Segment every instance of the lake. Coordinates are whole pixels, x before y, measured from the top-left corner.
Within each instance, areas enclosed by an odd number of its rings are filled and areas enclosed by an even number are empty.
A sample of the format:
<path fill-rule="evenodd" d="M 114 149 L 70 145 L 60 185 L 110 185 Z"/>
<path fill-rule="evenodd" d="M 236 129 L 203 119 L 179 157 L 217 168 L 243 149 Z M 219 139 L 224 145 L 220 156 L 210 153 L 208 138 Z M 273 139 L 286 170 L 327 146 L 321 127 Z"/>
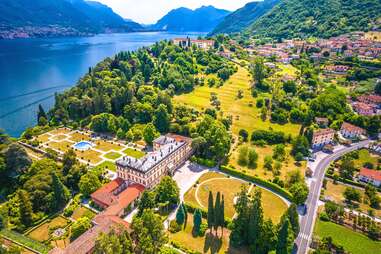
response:
<path fill-rule="evenodd" d="M 185 34 L 161 32 L 148 32 L 146 33 L 111 34 L 103 34 L 92 37 L 54 38 L 34 39 L 0 40 L 0 127 L 12 136 L 17 137 L 27 128 L 36 125 L 36 114 L 39 103 L 48 111 L 54 104 L 54 94 L 75 85 L 77 80 L 87 72 L 89 67 L 93 66 L 104 58 L 112 56 L 121 51 L 135 50 L 143 46 L 147 46 L 161 40 L 187 36 L 196 37 L 204 34 L 196 33 Z"/>

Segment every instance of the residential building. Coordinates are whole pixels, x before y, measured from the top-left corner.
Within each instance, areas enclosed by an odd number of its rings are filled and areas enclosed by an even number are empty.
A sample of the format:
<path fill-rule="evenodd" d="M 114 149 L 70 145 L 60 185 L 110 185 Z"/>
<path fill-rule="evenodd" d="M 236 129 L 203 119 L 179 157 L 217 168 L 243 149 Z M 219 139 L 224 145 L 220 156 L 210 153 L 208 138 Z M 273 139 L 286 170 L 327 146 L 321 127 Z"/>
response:
<path fill-rule="evenodd" d="M 376 107 L 375 106 L 371 104 L 367 104 L 362 102 L 356 102 L 352 103 L 352 105 L 353 108 L 358 114 L 366 116 L 370 116 L 374 115 L 376 111 Z"/>
<path fill-rule="evenodd" d="M 340 131 L 341 135 L 345 138 L 349 138 L 351 139 L 358 138 L 362 135 L 366 135 L 366 130 L 364 130 L 364 129 L 348 123 L 344 122 L 341 127 Z"/>
<path fill-rule="evenodd" d="M 177 135 L 167 134 L 156 139 L 153 143 L 153 151 L 148 153 L 143 157 L 139 159 L 127 156 L 124 157 L 116 161 L 117 169 L 117 176 L 130 183 L 137 183 L 142 185 L 147 188 L 152 188 L 160 182 L 161 178 L 167 175 L 173 175 L 176 169 L 182 164 L 191 156 L 193 151 L 191 146 L 192 140 L 189 138 Z"/>
<path fill-rule="evenodd" d="M 358 177 L 360 181 L 367 183 L 369 183 L 377 187 L 380 187 L 381 185 L 381 171 L 377 170 L 367 169 L 368 168 L 365 168 L 361 169 L 359 174 Z"/>
<path fill-rule="evenodd" d="M 363 95 L 358 97 L 357 100 L 357 101 L 368 104 L 380 105 L 381 103 L 381 96 L 373 94 L 369 94 L 371 95 Z"/>
<path fill-rule="evenodd" d="M 333 142 L 334 138 L 335 131 L 333 129 L 327 128 L 325 129 L 316 130 L 313 132 L 312 143 L 312 148 L 315 149 L 319 149 L 323 147 L 328 144 L 330 144 Z"/>
<path fill-rule="evenodd" d="M 326 73 L 339 74 L 346 74 L 350 68 L 350 67 L 343 65 L 329 65 L 331 66 L 326 66 L 324 69 Z"/>

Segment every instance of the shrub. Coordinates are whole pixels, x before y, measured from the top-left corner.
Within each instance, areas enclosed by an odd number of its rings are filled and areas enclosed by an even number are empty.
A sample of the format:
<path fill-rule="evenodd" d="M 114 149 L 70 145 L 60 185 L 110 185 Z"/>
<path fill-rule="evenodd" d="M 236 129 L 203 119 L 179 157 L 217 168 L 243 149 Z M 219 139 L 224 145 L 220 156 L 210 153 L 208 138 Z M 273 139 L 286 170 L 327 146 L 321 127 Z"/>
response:
<path fill-rule="evenodd" d="M 180 231 L 181 231 L 182 227 L 182 226 L 178 224 L 175 220 L 172 220 L 170 223 L 169 228 L 168 230 L 172 233 L 176 233 Z"/>
<path fill-rule="evenodd" d="M 205 236 L 206 231 L 208 228 L 207 224 L 206 223 L 202 223 L 200 227 L 199 234 L 197 235 L 201 236 Z"/>
<path fill-rule="evenodd" d="M 320 220 L 325 221 L 330 221 L 330 219 L 326 213 L 325 212 L 321 212 L 319 216 Z"/>

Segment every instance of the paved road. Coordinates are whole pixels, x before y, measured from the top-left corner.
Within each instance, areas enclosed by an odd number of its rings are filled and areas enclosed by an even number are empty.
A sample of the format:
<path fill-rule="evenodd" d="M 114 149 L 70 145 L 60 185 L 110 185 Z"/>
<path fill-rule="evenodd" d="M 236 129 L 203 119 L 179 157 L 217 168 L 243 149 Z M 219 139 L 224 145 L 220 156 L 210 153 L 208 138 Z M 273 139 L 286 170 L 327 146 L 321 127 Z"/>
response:
<path fill-rule="evenodd" d="M 352 145 L 351 147 L 345 147 L 340 149 L 336 151 L 332 154 L 323 158 L 315 167 L 314 173 L 310 187 L 309 192 L 308 198 L 306 202 L 307 206 L 307 212 L 302 218 L 300 222 L 300 232 L 295 242 L 297 247 L 295 253 L 300 254 L 306 254 L 308 250 L 309 244 L 311 239 L 318 206 L 318 203 L 324 177 L 326 168 L 330 165 L 331 162 L 339 158 L 345 154 L 352 151 L 362 148 L 368 145 L 371 142 L 367 140 Z"/>

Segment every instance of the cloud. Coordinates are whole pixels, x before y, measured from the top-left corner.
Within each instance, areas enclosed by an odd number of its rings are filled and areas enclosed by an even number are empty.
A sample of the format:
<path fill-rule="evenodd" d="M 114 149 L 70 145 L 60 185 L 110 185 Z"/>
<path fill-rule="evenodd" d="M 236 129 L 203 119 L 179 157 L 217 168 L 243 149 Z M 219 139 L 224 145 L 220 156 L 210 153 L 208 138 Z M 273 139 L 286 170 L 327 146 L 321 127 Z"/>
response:
<path fill-rule="evenodd" d="M 243 6 L 247 3 L 254 0 L 96 0 L 109 6 L 117 13 L 123 17 L 131 19 L 144 24 L 149 24 L 154 23 L 163 16 L 171 10 L 180 7 L 197 8 L 203 5 L 212 5 L 216 7 L 233 11 Z"/>

